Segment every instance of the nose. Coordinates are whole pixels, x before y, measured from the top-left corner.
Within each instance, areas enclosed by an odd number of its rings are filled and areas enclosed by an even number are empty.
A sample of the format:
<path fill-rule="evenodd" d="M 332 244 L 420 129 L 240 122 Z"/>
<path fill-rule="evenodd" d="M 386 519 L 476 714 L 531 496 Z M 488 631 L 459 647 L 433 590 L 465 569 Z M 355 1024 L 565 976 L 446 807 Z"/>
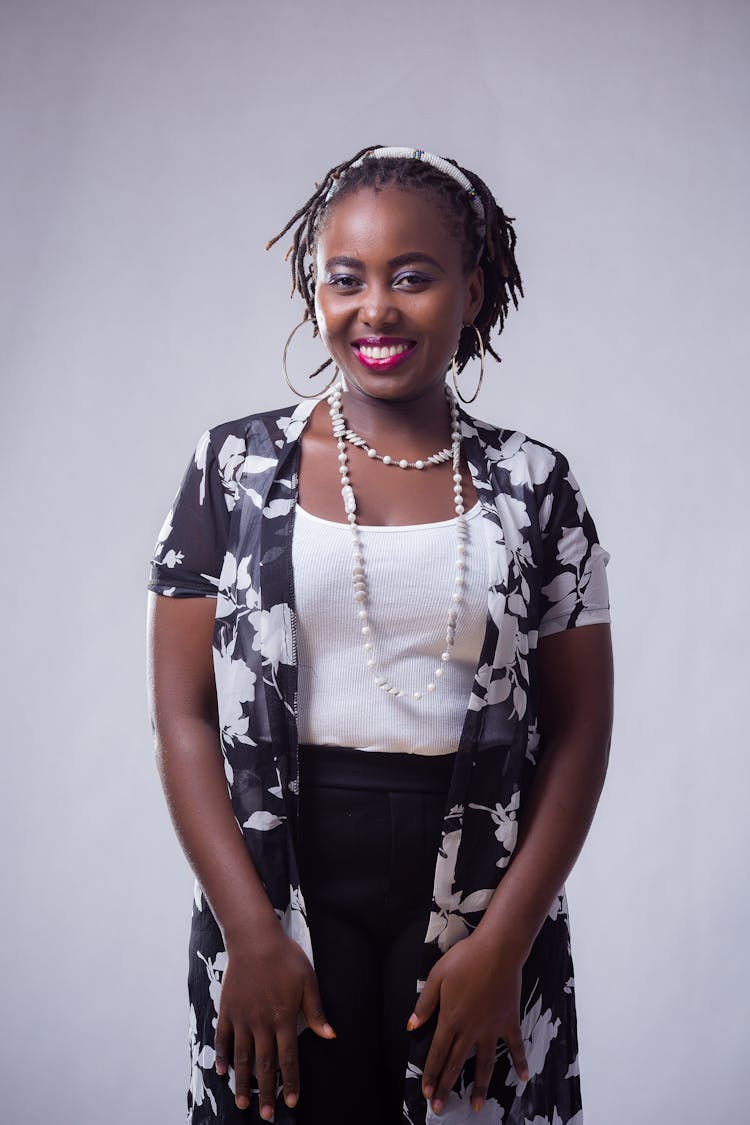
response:
<path fill-rule="evenodd" d="M 399 313 L 393 298 L 393 293 L 389 286 L 371 282 L 363 292 L 359 313 L 361 322 L 369 328 L 377 330 L 394 324 L 398 319 Z"/>

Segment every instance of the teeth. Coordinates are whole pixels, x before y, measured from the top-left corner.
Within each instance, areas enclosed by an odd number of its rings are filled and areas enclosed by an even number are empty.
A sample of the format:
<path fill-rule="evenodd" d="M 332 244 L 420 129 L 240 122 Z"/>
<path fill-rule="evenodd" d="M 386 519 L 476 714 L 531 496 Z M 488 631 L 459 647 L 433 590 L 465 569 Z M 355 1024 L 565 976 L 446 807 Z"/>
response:
<path fill-rule="evenodd" d="M 389 346 L 373 346 L 363 345 L 358 349 L 365 358 L 376 360 L 380 360 L 390 358 L 404 353 L 408 348 L 409 344 L 400 344 Z"/>

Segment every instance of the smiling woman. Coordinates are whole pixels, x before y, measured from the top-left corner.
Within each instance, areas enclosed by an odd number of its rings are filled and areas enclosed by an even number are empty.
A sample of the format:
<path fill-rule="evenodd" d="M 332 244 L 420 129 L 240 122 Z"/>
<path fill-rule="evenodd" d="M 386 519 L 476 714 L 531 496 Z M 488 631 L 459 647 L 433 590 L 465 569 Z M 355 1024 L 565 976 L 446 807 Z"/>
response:
<path fill-rule="evenodd" d="M 315 308 L 316 321 L 327 350 L 344 373 L 350 389 L 405 400 L 436 392 L 441 425 L 445 422 L 443 383 L 464 324 L 471 324 L 483 301 L 483 274 L 477 265 L 467 275 L 464 270 L 462 246 L 446 227 L 438 207 L 413 193 L 389 184 L 380 189 L 365 188 L 336 202 L 317 241 Z"/>
<path fill-rule="evenodd" d="M 191 1125 L 267 1120 L 315 1125 L 491 1121 L 581 1125 L 574 991 L 563 883 L 587 834 L 604 778 L 611 722 L 612 677 L 604 551 L 564 455 L 531 438 L 478 421 L 459 408 L 453 392 L 469 359 L 496 355 L 491 339 L 522 292 L 512 224 L 477 175 L 419 149 L 367 149 L 334 169 L 277 238 L 293 228 L 292 283 L 329 355 L 328 399 L 228 422 L 203 436 L 158 541 L 150 586 L 151 696 L 159 765 L 174 823 L 197 878 L 190 956 L 192 1082 L 188 1100 Z"/>

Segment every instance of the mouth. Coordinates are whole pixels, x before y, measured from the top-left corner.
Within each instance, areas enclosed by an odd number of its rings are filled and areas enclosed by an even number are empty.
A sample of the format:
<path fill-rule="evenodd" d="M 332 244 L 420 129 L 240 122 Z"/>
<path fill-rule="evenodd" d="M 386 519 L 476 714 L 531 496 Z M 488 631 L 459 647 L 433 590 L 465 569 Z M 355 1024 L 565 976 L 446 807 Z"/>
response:
<path fill-rule="evenodd" d="M 360 338 L 352 343 L 352 349 L 356 357 L 362 365 L 371 370 L 389 370 L 401 363 L 413 354 L 417 346 L 415 341 L 395 338 L 381 337 Z"/>

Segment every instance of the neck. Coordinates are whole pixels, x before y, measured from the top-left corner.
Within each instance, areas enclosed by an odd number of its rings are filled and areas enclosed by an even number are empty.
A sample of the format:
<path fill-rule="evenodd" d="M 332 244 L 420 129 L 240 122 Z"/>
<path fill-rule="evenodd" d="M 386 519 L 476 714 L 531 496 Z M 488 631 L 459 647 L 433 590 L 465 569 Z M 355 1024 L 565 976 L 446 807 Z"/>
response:
<path fill-rule="evenodd" d="M 391 442 L 414 447 L 418 452 L 434 452 L 434 448 L 450 445 L 450 416 L 445 389 L 445 384 L 441 382 L 415 399 L 405 401 L 369 397 L 353 388 L 344 392 L 342 396 L 342 412 L 349 426 L 372 444 L 385 447 Z"/>

